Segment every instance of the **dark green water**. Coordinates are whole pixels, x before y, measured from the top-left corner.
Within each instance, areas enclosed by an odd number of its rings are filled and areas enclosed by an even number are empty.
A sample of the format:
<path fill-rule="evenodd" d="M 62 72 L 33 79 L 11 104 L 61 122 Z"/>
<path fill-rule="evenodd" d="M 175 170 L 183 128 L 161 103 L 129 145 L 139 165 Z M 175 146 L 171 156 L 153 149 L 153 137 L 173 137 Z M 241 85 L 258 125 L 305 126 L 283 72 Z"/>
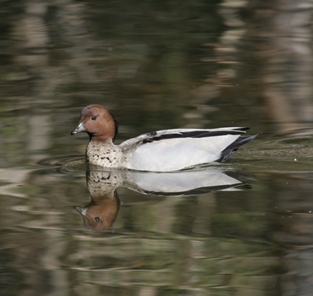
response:
<path fill-rule="evenodd" d="M 312 24 L 312 4 L 307 1 L 291 2 L 287 0 L 265 4 L 261 1 L 215 1 L 171 2 L 73 1 L 43 3 L 32 1 L 7 2 L 2 5 L 0 56 L 0 149 L 0 294 L 4 296 L 15 295 L 136 295 L 140 296 L 181 295 L 312 295 L 313 229 L 313 153 Z M 92 103 L 102 104 L 111 109 L 119 124 L 117 143 L 145 132 L 178 127 L 195 127 L 250 126 L 250 134 L 260 134 L 255 141 L 239 150 L 227 163 L 186 175 L 135 174 L 115 171 L 90 170 L 83 164 L 87 135 L 70 136 L 70 132 L 76 125 L 81 108 Z M 89 219 L 84 220 L 78 212 L 79 208 L 88 209 Z"/>

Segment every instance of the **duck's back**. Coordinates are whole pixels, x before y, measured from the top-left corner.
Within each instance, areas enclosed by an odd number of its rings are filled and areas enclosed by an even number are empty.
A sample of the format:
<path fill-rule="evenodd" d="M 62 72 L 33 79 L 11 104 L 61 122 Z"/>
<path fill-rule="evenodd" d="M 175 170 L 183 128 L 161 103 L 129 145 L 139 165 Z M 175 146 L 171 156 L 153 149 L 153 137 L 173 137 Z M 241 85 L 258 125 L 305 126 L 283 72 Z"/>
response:
<path fill-rule="evenodd" d="M 244 128 L 233 127 L 231 128 L 207 129 L 177 129 L 154 132 L 142 135 L 136 138 L 131 139 L 122 143 L 121 146 L 123 150 L 128 152 L 128 158 L 126 167 L 130 169 L 146 171 L 157 171 L 161 172 L 170 171 L 175 171 L 184 169 L 199 165 L 208 164 L 213 162 L 222 161 L 226 159 L 240 146 L 252 140 L 255 136 L 248 137 L 242 135 L 248 129 Z"/>

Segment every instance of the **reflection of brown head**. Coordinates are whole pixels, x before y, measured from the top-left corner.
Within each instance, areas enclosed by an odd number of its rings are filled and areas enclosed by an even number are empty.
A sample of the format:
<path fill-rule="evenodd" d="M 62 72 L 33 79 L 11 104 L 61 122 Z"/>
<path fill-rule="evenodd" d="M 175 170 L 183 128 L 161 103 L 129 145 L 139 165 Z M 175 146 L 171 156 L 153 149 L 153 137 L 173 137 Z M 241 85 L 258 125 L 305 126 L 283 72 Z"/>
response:
<path fill-rule="evenodd" d="M 92 199 L 91 202 L 84 207 L 73 207 L 82 215 L 86 229 L 95 230 L 97 231 L 109 229 L 113 224 L 118 212 L 120 203 L 118 196 L 116 192 L 110 194 L 106 193 L 100 198 Z"/>

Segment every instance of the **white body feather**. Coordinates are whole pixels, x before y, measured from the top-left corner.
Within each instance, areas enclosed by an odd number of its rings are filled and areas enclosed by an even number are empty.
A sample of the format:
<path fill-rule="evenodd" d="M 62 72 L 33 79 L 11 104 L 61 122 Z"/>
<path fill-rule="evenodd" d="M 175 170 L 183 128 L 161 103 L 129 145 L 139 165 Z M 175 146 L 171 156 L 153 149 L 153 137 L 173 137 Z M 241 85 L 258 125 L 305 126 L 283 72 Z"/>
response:
<path fill-rule="evenodd" d="M 165 172 L 175 171 L 184 169 L 203 164 L 206 164 L 217 161 L 221 158 L 222 151 L 238 139 L 245 131 L 238 127 L 233 127 L 229 128 L 205 129 L 176 129 L 160 131 L 146 134 L 128 140 L 120 144 L 120 147 L 127 156 L 121 166 L 133 170 Z M 225 134 L 213 136 L 195 137 L 181 137 L 180 135 L 192 132 L 226 132 Z"/>

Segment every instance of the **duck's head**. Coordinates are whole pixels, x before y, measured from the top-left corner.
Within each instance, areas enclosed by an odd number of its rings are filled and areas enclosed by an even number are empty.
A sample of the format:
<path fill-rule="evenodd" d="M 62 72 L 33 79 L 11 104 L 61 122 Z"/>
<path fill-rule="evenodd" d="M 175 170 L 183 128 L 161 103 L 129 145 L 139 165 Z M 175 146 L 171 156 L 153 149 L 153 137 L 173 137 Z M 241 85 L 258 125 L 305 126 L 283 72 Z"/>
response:
<path fill-rule="evenodd" d="M 100 140 L 114 140 L 117 133 L 118 129 L 116 121 L 110 111 L 100 105 L 94 104 L 93 105 L 89 105 L 84 108 L 81 113 L 78 125 L 71 133 L 71 135 L 78 133 L 83 131 L 87 133 L 91 139 Z"/>

